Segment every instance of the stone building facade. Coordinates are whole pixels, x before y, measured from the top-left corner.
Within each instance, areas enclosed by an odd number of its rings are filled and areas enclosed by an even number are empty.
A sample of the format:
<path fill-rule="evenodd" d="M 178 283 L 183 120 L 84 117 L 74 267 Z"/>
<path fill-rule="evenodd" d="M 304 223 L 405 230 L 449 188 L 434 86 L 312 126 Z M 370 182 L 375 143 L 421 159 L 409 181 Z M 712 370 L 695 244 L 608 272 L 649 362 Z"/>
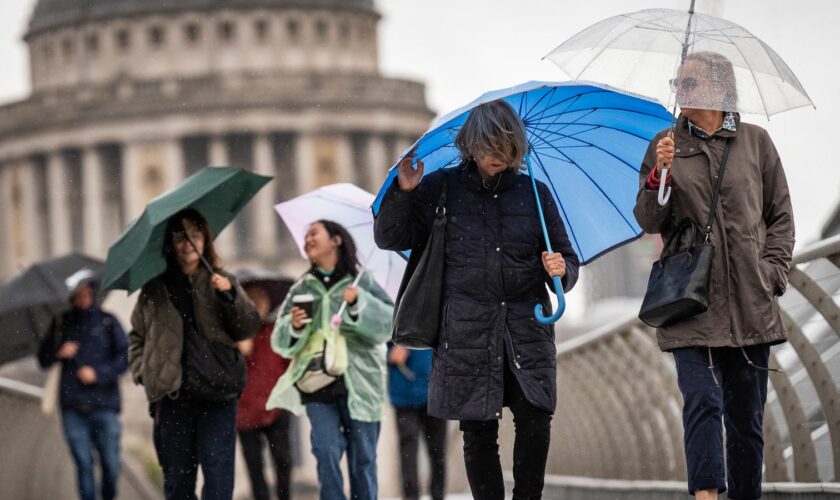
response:
<path fill-rule="evenodd" d="M 27 99 L 0 107 L 0 277 L 6 277 L 33 261 L 75 250 L 102 258 L 128 222 L 140 214 L 146 202 L 204 166 L 233 165 L 276 177 L 216 241 L 227 264 L 254 264 L 275 268 L 300 262 L 299 255 L 271 205 L 321 185 L 349 181 L 373 192 L 396 157 L 426 129 L 433 115 L 426 103 L 422 83 L 383 77 L 378 71 L 377 12 L 370 0 L 38 0 L 24 38 L 29 48 L 32 92 Z"/>

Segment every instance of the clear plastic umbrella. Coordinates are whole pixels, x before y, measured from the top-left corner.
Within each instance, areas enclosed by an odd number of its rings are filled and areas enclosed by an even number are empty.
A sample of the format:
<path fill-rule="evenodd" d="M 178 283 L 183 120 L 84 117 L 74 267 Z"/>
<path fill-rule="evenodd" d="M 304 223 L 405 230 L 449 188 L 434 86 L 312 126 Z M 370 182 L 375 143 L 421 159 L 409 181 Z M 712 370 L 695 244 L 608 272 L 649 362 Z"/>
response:
<path fill-rule="evenodd" d="M 673 102 L 676 117 L 676 107 L 737 112 L 769 116 L 788 110 L 814 104 L 790 68 L 768 45 L 741 26 L 724 19 L 694 12 L 694 0 L 687 12 L 668 9 L 650 9 L 608 18 L 587 28 L 561 44 L 546 56 L 572 78 L 602 82 L 627 91 L 654 98 L 667 107 Z M 666 189 L 667 168 L 663 168 L 659 202 L 665 205 L 671 188 Z"/>
<path fill-rule="evenodd" d="M 546 56 L 573 79 L 603 82 L 612 86 L 656 99 L 666 107 L 673 102 L 674 91 L 702 83 L 710 84 L 698 92 L 678 92 L 677 104 L 681 107 L 730 111 L 768 116 L 788 110 L 814 104 L 790 68 L 768 45 L 741 26 L 724 19 L 693 12 L 693 2 L 688 12 L 668 9 L 650 9 L 608 18 L 587 28 L 561 44 Z M 678 72 L 684 58 L 699 53 L 714 53 L 730 61 L 733 74 L 727 76 L 725 65 L 713 65 L 705 81 L 680 79 Z"/>

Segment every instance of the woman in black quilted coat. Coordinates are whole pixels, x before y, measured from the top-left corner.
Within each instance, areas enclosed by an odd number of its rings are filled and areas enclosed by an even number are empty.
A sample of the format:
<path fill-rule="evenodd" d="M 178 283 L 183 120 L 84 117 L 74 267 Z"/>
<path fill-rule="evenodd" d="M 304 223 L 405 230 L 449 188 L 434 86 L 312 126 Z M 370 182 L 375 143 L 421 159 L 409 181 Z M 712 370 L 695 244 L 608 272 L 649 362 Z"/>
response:
<path fill-rule="evenodd" d="M 546 285 L 551 283 L 551 276 L 560 276 L 567 292 L 576 283 L 579 262 L 572 248 L 556 204 L 547 187 L 538 181 L 538 189 L 554 254 L 546 253 L 530 179 L 520 171 L 528 146 L 523 124 L 511 106 L 499 100 L 474 107 L 455 141 L 463 160 L 457 168 L 442 169 L 423 177 L 423 161 L 412 167 L 414 155 L 409 155 L 398 166 L 398 182 L 394 182 L 384 198 L 375 223 L 376 242 L 380 247 L 391 250 L 421 250 L 427 241 L 445 175 L 447 179 L 444 297 L 439 343 L 435 351 L 429 389 L 428 413 L 436 417 L 460 421 L 467 473 L 472 492 L 476 499 L 504 499 L 504 488 L 497 441 L 498 423 L 505 405 L 513 412 L 516 435 L 514 450 L 514 499 L 541 498 L 550 434 L 550 423 L 556 404 L 556 354 L 553 327 L 539 323 L 533 318 L 534 304 L 550 305 Z"/>

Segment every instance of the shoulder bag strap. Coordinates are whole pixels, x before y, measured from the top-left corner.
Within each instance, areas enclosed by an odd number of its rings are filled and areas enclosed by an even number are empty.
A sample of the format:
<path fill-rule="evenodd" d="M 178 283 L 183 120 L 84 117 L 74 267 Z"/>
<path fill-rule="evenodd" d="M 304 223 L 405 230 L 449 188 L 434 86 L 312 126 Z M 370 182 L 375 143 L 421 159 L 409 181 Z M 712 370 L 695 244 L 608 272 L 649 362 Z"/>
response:
<path fill-rule="evenodd" d="M 717 182 L 713 192 L 709 210 L 709 214 L 705 228 L 705 233 L 704 242 L 708 243 L 710 240 L 710 236 L 715 217 L 715 207 L 716 207 L 727 161 L 729 155 L 731 144 L 731 138 L 727 138 L 723 153 L 719 170 Z"/>

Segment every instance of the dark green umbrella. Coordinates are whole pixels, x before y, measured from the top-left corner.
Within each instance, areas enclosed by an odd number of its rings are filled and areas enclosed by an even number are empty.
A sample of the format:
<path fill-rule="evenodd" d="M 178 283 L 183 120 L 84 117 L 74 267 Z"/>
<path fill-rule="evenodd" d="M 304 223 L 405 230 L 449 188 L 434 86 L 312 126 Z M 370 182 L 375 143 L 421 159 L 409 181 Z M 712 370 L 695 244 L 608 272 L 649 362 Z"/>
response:
<path fill-rule="evenodd" d="M 70 308 L 70 298 L 73 291 L 81 282 L 88 280 L 97 280 L 101 277 L 104 265 L 102 261 L 74 253 L 64 256 L 50 259 L 36 263 L 0 287 L 0 364 L 21 358 L 35 352 L 37 347 L 55 316 Z"/>
<path fill-rule="evenodd" d="M 272 177 L 258 175 L 235 167 L 205 167 L 171 190 L 151 200 L 140 216 L 129 224 L 116 243 L 109 248 L 102 290 L 123 289 L 131 293 L 165 270 L 166 263 L 162 253 L 164 233 L 167 220 L 176 213 L 187 208 L 195 209 L 206 218 L 213 235 L 218 235 L 250 200 Z"/>

